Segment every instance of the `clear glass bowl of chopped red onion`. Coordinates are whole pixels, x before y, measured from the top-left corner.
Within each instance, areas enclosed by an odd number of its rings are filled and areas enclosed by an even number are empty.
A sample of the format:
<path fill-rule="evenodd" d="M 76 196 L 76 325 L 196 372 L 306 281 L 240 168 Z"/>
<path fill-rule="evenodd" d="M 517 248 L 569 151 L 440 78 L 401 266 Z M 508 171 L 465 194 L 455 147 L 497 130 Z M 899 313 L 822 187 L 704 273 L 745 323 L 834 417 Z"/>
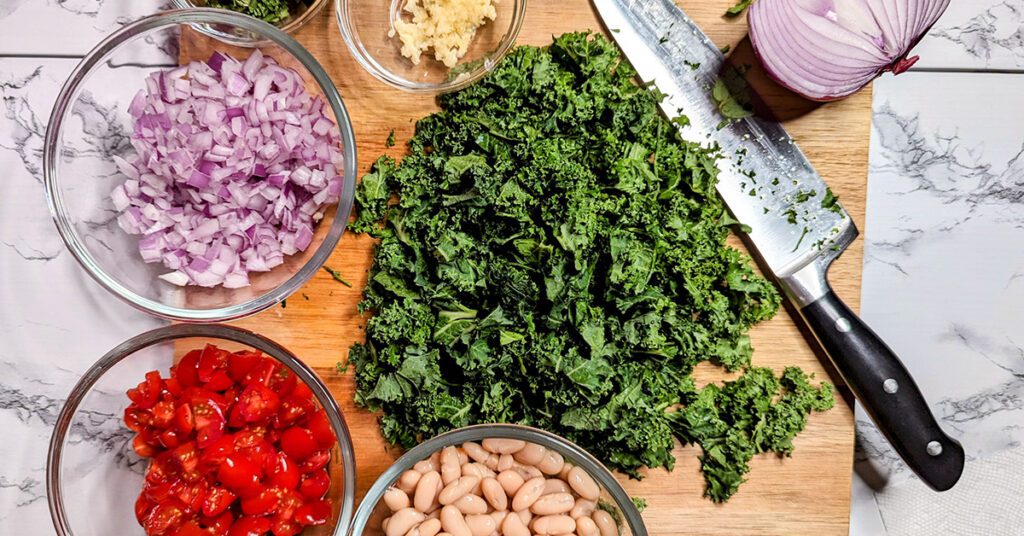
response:
<path fill-rule="evenodd" d="M 270 24 L 226 10 L 196 8 L 159 13 L 121 28 L 94 48 L 74 71 L 58 96 L 45 138 L 43 175 L 49 205 L 60 235 L 77 261 L 105 288 L 137 308 L 160 317 L 184 321 L 221 321 L 247 316 L 285 300 L 320 269 L 339 242 L 351 212 L 355 182 L 356 150 L 352 127 L 340 95 L 321 65 L 301 44 Z M 235 47 L 205 35 L 200 28 L 210 24 L 258 34 L 265 43 L 257 47 Z"/>

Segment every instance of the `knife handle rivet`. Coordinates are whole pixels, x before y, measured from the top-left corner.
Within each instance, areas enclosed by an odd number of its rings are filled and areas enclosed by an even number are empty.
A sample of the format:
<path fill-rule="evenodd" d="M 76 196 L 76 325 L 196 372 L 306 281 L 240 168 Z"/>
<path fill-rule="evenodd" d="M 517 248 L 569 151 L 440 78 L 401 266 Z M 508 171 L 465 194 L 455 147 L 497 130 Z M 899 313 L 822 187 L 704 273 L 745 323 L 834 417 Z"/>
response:
<path fill-rule="evenodd" d="M 933 456 L 938 456 L 943 453 L 943 448 L 941 444 L 937 441 L 932 441 L 927 444 L 927 451 L 929 455 Z"/>
<path fill-rule="evenodd" d="M 835 320 L 835 329 L 842 333 L 850 332 L 852 328 L 851 324 L 848 319 L 844 317 L 840 317 Z"/>
<path fill-rule="evenodd" d="M 883 383 L 883 390 L 888 394 L 895 394 L 898 390 L 899 386 L 897 381 L 892 378 L 888 378 Z"/>

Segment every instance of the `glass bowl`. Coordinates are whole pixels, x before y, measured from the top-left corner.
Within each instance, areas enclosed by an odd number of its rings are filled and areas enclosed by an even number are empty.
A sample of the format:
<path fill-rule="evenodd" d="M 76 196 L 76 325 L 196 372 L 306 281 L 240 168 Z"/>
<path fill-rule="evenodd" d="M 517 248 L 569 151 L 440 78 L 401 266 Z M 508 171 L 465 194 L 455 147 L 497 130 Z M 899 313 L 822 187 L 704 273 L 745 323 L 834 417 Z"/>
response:
<path fill-rule="evenodd" d="M 344 41 L 360 65 L 376 78 L 397 88 L 413 92 L 430 93 L 455 91 L 471 84 L 490 72 L 512 47 L 519 33 L 526 10 L 526 0 L 493 0 L 497 16 L 479 28 L 465 55 L 451 68 L 436 60 L 430 50 L 422 54 L 417 65 L 400 53 L 401 42 L 397 36 L 389 37 L 395 18 L 401 15 L 403 6 L 408 2 L 422 0 L 338 0 L 335 5 L 337 22 Z"/>
<path fill-rule="evenodd" d="M 319 13 L 330 0 L 289 0 L 290 16 L 274 23 L 276 27 L 290 34 L 297 31 Z M 236 26 L 201 25 L 197 28 L 210 36 L 241 46 L 254 45 L 266 40 L 266 38 Z M 206 0 L 173 0 L 174 7 L 181 9 L 200 7 L 205 7 L 210 3 Z"/>
<path fill-rule="evenodd" d="M 59 233 L 74 257 L 97 282 L 114 294 L 139 309 L 160 317 L 184 321 L 223 321 L 250 315 L 283 301 L 320 270 L 342 236 L 351 211 L 356 177 L 356 148 L 351 122 L 337 89 L 316 59 L 290 36 L 271 25 L 247 16 L 221 9 L 197 8 L 159 13 L 123 27 L 96 46 L 75 69 L 56 100 L 45 137 L 43 173 L 48 204 Z M 125 180 L 114 162 L 114 156 L 126 157 L 134 152 L 129 140 L 134 125 L 128 107 L 150 73 L 175 67 L 181 57 L 207 60 L 214 51 L 227 52 L 243 60 L 253 49 L 234 47 L 201 34 L 196 28 L 211 24 L 253 32 L 268 40 L 263 53 L 302 75 L 310 92 L 325 99 L 324 114 L 338 126 L 343 162 L 338 172 L 344 182 L 339 202 L 326 210 L 323 219 L 316 225 L 311 243 L 304 251 L 284 257 L 284 263 L 267 272 L 250 272 L 250 286 L 239 288 L 178 286 L 157 277 L 170 271 L 160 262 L 144 263 L 139 251 L 139 238 L 120 229 L 110 192 Z"/>
<path fill-rule="evenodd" d="M 148 462 L 135 454 L 132 447 L 133 432 L 124 427 L 123 414 L 130 401 L 125 393 L 141 381 L 147 371 L 158 370 L 165 378 L 176 356 L 209 343 L 230 351 L 255 350 L 282 363 L 310 388 L 318 404 L 323 408 L 338 439 L 328 466 L 331 482 L 329 495 L 334 506 L 333 518 L 325 525 L 307 529 L 302 535 L 345 535 L 353 513 L 355 489 L 355 465 L 352 441 L 341 410 L 326 387 L 313 371 L 288 351 L 270 340 L 245 330 L 225 325 L 178 324 L 152 330 L 128 340 L 111 350 L 91 367 L 74 387 L 56 420 L 48 454 L 46 473 L 47 496 L 53 524 L 59 536 L 99 536 L 145 534 L 134 515 L 134 504 L 142 488 L 143 478 Z"/>
<path fill-rule="evenodd" d="M 580 447 L 561 437 L 536 428 L 510 424 L 484 424 L 460 428 L 435 437 L 409 450 L 384 472 L 372 485 L 356 510 L 351 535 L 356 536 L 381 536 L 385 533 L 382 527 L 383 520 L 391 513 L 382 500 L 386 491 L 394 485 L 402 474 L 430 456 L 448 446 L 455 446 L 468 442 L 479 442 L 488 438 L 504 438 L 522 440 L 540 445 L 560 453 L 566 462 L 581 468 L 595 480 L 601 490 L 599 501 L 607 509 L 614 510 L 619 527 L 619 536 L 647 536 L 648 532 L 635 505 L 616 479 L 602 463 Z"/>

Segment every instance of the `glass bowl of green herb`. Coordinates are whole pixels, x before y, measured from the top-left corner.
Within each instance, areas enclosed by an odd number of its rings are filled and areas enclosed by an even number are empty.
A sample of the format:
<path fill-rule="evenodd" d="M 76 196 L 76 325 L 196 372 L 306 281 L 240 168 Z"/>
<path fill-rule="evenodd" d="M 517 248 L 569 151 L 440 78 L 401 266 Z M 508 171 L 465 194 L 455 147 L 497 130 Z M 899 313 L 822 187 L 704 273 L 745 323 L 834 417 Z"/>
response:
<path fill-rule="evenodd" d="M 175 7 L 180 8 L 203 7 L 226 9 L 254 17 L 274 25 L 288 33 L 294 33 L 317 15 L 330 0 L 172 0 Z M 237 27 L 224 27 L 213 25 L 208 25 L 197 28 L 211 36 L 238 46 L 251 46 L 266 40 L 259 35 L 241 30 Z"/>

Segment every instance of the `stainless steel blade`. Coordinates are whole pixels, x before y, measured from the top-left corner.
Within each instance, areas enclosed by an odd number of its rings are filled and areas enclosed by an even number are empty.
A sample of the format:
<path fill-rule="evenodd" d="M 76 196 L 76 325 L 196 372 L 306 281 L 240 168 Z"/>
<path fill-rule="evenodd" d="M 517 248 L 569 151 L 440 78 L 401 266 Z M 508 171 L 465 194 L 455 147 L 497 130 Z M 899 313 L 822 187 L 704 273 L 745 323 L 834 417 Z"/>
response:
<path fill-rule="evenodd" d="M 695 23 L 670 0 L 592 0 L 607 28 L 643 81 L 654 84 L 665 96 L 659 106 L 669 118 L 686 115 L 690 123 L 681 129 L 682 138 L 707 146 L 717 143 L 721 150 L 718 191 L 735 217 L 750 228 L 749 239 L 768 268 L 781 280 L 792 277 L 811 263 L 819 264 L 820 272 L 856 237 L 857 231 L 848 214 L 838 205 L 830 209 L 822 206 L 828 187 L 781 125 L 755 116 L 729 121 L 721 113 L 711 91 L 723 67 L 724 56 Z M 796 297 L 799 304 L 815 296 Z"/>

